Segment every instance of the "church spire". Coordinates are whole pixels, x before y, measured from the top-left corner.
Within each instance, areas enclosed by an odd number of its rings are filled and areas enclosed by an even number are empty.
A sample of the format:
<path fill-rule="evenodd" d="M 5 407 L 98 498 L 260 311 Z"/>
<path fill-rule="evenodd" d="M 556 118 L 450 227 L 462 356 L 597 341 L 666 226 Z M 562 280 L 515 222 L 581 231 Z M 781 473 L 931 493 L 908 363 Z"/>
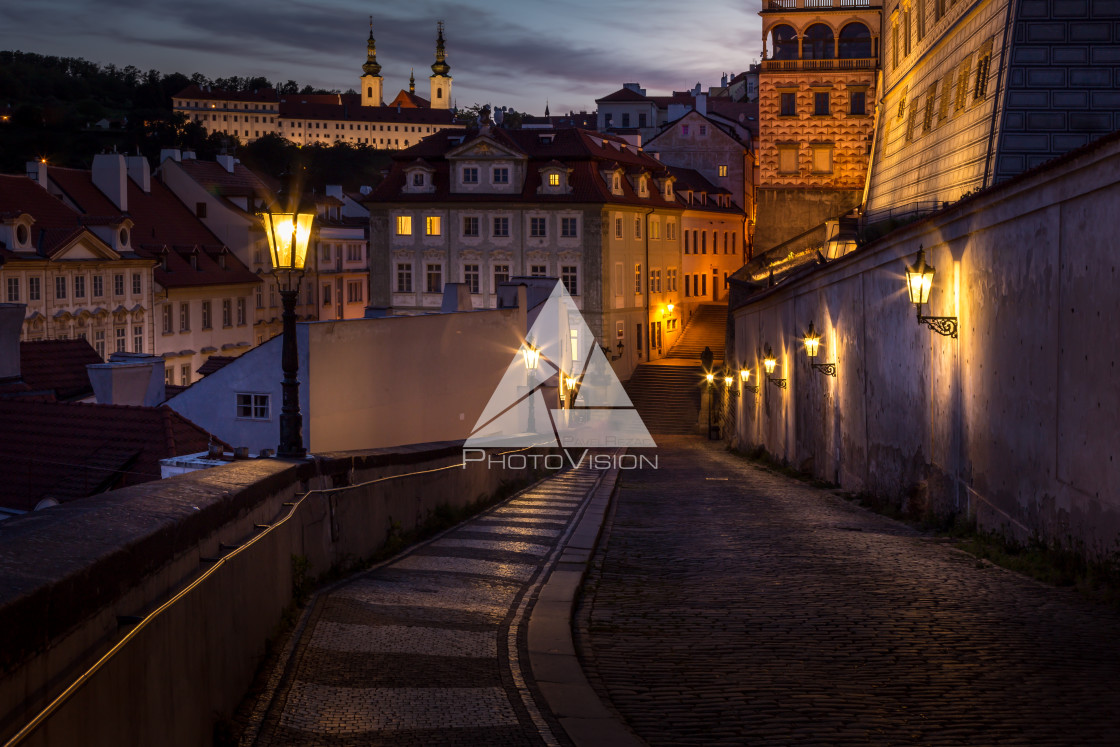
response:
<path fill-rule="evenodd" d="M 549 107 L 547 99 L 546 100 L 546 107 L 544 113 L 545 118 L 550 116 Z"/>
<path fill-rule="evenodd" d="M 446 63 L 446 54 L 444 45 L 443 28 L 443 21 L 438 21 L 438 32 L 436 50 L 436 61 L 431 67 L 434 75 L 441 76 L 448 76 L 451 67 Z"/>
<path fill-rule="evenodd" d="M 372 14 L 370 17 L 370 28 L 367 46 L 367 60 L 362 69 L 365 75 L 380 76 L 381 66 L 376 62 L 375 40 L 373 34 Z"/>
<path fill-rule="evenodd" d="M 409 93 L 415 94 L 415 86 L 414 69 L 410 69 Z"/>

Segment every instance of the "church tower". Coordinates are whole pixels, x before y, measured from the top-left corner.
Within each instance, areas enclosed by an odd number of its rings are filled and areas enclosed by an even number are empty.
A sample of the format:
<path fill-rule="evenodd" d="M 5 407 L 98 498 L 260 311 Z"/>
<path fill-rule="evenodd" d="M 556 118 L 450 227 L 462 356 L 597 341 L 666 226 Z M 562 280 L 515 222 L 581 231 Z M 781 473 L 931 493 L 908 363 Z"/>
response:
<path fill-rule="evenodd" d="M 361 80 L 361 106 L 381 106 L 383 101 L 382 92 L 383 79 L 380 74 L 381 66 L 376 62 L 375 42 L 372 29 L 372 16 L 370 16 L 370 31 L 367 46 L 367 61 L 362 67 L 363 73 Z"/>
<path fill-rule="evenodd" d="M 448 110 L 451 106 L 450 100 L 451 94 L 452 78 L 449 74 L 450 68 L 446 61 L 443 33 L 443 23 L 441 20 L 438 24 L 438 33 L 436 51 L 436 61 L 431 67 L 433 73 L 430 78 L 431 96 L 431 108 Z"/>

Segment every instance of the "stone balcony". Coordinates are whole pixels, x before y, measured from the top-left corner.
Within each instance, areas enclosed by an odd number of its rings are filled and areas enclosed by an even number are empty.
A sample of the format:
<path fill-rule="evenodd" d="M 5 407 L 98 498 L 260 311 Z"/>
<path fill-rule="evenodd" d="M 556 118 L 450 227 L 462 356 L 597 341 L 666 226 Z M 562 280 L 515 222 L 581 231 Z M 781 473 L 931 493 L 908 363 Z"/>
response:
<path fill-rule="evenodd" d="M 858 9 L 881 8 L 882 4 L 881 0 L 766 0 L 763 11 L 815 10 L 826 9 Z"/>
<path fill-rule="evenodd" d="M 875 70 L 878 66 L 879 62 L 877 58 L 854 58 L 850 59 L 803 59 L 781 60 L 762 60 L 762 72 L 795 72 L 813 70 Z"/>

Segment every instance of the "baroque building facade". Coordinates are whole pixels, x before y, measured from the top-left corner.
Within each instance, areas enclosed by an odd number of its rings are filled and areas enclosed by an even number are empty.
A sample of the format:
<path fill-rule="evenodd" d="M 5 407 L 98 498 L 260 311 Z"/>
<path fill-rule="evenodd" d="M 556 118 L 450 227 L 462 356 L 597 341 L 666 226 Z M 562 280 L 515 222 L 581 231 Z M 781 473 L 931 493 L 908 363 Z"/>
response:
<path fill-rule="evenodd" d="M 878 87 L 881 0 L 765 0 L 762 7 L 763 55 L 759 76 L 758 217 L 755 238 L 757 252 L 766 252 L 827 221 L 838 218 L 861 205 L 866 180 Z"/>
<path fill-rule="evenodd" d="M 745 217 L 726 190 L 707 183 L 710 203 L 686 205 L 674 187 L 678 177 L 671 168 L 619 138 L 577 129 L 506 131 L 486 125 L 463 133 L 442 133 L 396 156 L 388 177 L 370 194 L 371 250 L 371 304 L 401 315 L 439 310 L 446 282 L 464 283 L 475 308 L 497 308 L 500 286 L 519 277 L 552 277 L 562 280 L 599 343 L 610 350 L 616 372 L 625 379 L 638 363 L 665 355 L 688 319 L 682 315 L 685 289 L 682 221 L 687 209 L 717 219 L 727 232 L 743 236 Z"/>
<path fill-rule="evenodd" d="M 300 145 L 341 142 L 364 144 L 381 149 L 400 149 L 409 147 L 427 135 L 456 126 L 452 105 L 452 82 L 441 21 L 438 30 L 435 57 L 429 82 L 430 100 L 416 94 L 414 75 L 410 76 L 409 90 L 401 90 L 388 105 L 383 100 L 384 81 L 376 57 L 376 46 L 371 23 L 366 62 L 362 66 L 359 92 L 332 94 L 279 94 L 273 89 L 237 92 L 204 89 L 193 83 L 173 96 L 173 109 L 191 121 L 198 122 L 210 132 L 220 132 L 248 142 L 269 134 L 278 135 Z"/>

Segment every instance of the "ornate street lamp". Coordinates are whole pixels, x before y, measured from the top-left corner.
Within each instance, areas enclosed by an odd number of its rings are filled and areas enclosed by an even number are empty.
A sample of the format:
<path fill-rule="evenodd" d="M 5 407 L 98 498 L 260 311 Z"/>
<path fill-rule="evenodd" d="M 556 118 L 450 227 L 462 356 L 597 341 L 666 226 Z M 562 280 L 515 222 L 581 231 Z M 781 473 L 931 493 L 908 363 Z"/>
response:
<path fill-rule="evenodd" d="M 523 358 L 527 370 L 529 395 L 529 406 L 527 428 L 530 433 L 535 432 L 535 419 L 533 390 L 535 386 L 535 376 L 539 365 L 540 355 L 540 350 L 534 347 L 530 342 L 526 341 L 523 351 Z"/>
<path fill-rule="evenodd" d="M 815 329 L 812 320 L 803 340 L 805 345 L 807 355 L 810 359 L 811 368 L 821 371 L 825 375 L 836 377 L 836 363 L 818 363 L 813 360 L 817 357 L 821 336 Z"/>
<path fill-rule="evenodd" d="M 777 361 L 769 344 L 766 343 L 763 364 L 768 380 L 772 383 L 783 389 L 788 388 L 788 381 L 784 378 L 774 378 L 771 376 L 775 370 Z"/>
<path fill-rule="evenodd" d="M 282 410 L 280 418 L 280 441 L 276 455 L 285 458 L 304 458 L 307 452 L 302 443 L 302 418 L 299 405 L 298 356 L 295 323 L 295 306 L 303 274 L 314 215 L 310 213 L 288 212 L 259 213 L 268 241 L 273 271 L 279 285 L 283 308 L 282 371 Z"/>
<path fill-rule="evenodd" d="M 916 308 L 918 322 L 926 324 L 931 330 L 945 336 L 958 337 L 958 319 L 954 316 L 950 317 L 922 316 L 922 306 L 928 303 L 935 269 L 932 265 L 928 265 L 925 261 L 923 249 L 920 245 L 914 266 L 906 266 L 906 284 L 910 300 Z"/>

